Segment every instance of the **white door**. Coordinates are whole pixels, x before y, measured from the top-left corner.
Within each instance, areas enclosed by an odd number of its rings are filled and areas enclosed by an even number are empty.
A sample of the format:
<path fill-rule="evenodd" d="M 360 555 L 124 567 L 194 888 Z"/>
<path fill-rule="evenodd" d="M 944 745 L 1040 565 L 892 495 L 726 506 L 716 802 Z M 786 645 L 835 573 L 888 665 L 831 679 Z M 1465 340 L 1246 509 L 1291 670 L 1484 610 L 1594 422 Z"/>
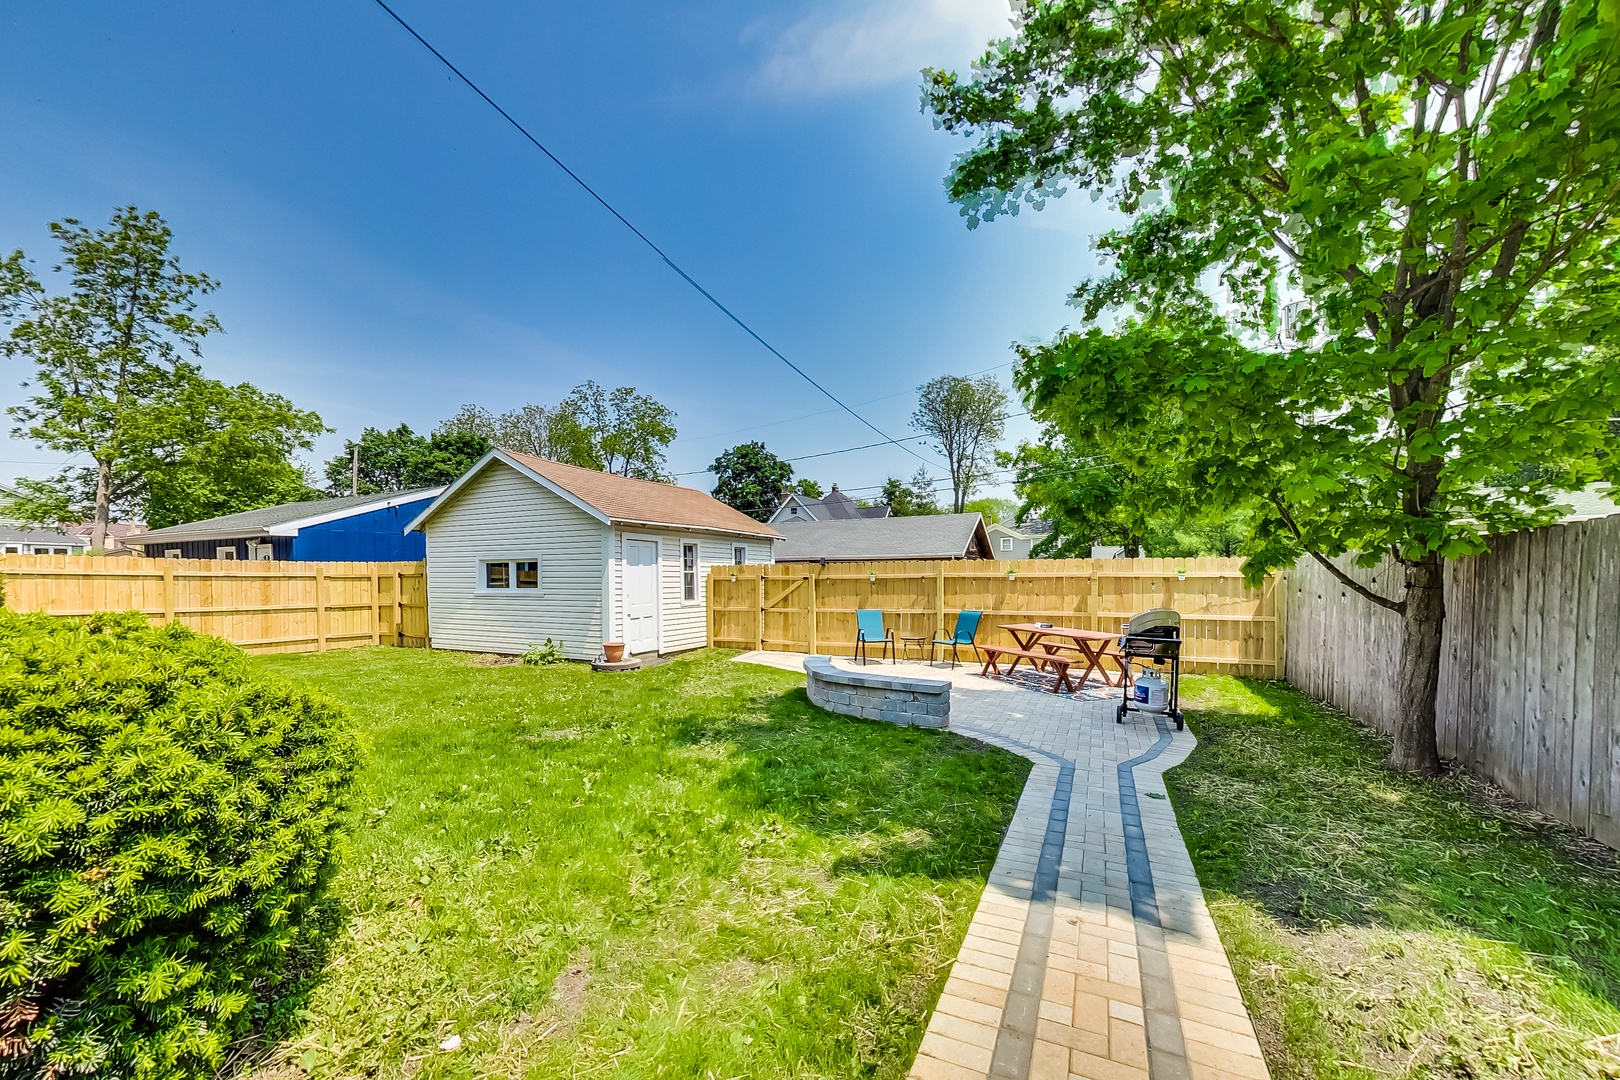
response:
<path fill-rule="evenodd" d="M 624 543 L 623 586 L 625 613 L 625 638 L 628 652 L 636 654 L 656 651 L 658 646 L 659 574 L 657 542 L 626 539 Z"/>

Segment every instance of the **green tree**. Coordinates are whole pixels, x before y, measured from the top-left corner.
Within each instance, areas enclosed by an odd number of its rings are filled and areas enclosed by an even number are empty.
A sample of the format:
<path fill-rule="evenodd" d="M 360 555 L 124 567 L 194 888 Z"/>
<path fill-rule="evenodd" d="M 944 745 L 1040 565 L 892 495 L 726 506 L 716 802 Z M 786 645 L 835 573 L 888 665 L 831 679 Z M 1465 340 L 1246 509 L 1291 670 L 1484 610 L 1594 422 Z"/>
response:
<path fill-rule="evenodd" d="M 993 469 L 996 446 L 1003 434 L 1007 417 L 1007 394 L 994 377 L 986 375 L 976 380 L 947 374 L 919 386 L 919 403 L 911 422 L 913 427 L 932 438 L 946 459 L 951 483 L 953 512 L 962 512 L 966 499 Z"/>
<path fill-rule="evenodd" d="M 1002 522 L 1012 523 L 1016 516 L 1018 505 L 1015 501 L 1003 498 L 987 497 L 969 501 L 964 504 L 964 512 L 979 512 L 987 524 Z"/>
<path fill-rule="evenodd" d="M 593 380 L 574 388 L 559 406 L 576 424 L 578 444 L 572 452 L 575 458 L 590 460 L 592 467 L 630 477 L 652 480 L 669 481 L 664 469 L 666 448 L 675 439 L 674 411 L 632 387 L 620 387 L 608 392 Z"/>
<path fill-rule="evenodd" d="M 1397 685 L 1401 706 L 1391 765 L 1423 774 L 1438 768 L 1434 718 L 1444 609 L 1442 559 L 1482 551 L 1488 534 L 1546 523 L 1559 494 L 1614 468 L 1606 419 L 1620 412 L 1620 373 L 1591 347 L 1620 334 L 1620 186 L 1613 161 L 1620 142 L 1620 7 L 1612 0 L 1415 0 L 1234 3 L 1230 0 L 1047 0 L 1024 9 L 1016 38 L 993 48 L 970 78 L 930 71 L 925 92 L 939 122 L 978 139 L 954 167 L 948 186 L 972 224 L 1081 185 L 1132 217 L 1097 243 L 1111 268 L 1074 291 L 1087 320 L 1128 314 L 1023 350 L 1016 380 L 1037 418 L 1140 472 L 1169 461 L 1180 491 L 1210 508 L 1251 508 L 1256 526 L 1247 567 L 1257 574 L 1309 552 L 1353 591 L 1403 617 Z M 1338 572 L 1329 559 L 1351 549 L 1368 563 L 1390 554 L 1403 565 L 1404 591 L 1386 596 Z M 1489 486 L 1505 465 L 1542 467 L 1535 485 Z"/>
<path fill-rule="evenodd" d="M 491 443 L 482 435 L 457 431 L 438 431 L 430 436 L 418 435 L 405 423 L 390 431 L 366 427 L 359 441 L 358 494 L 372 494 L 449 484 L 458 478 L 491 449 Z M 331 458 L 326 464 L 325 474 L 331 494 L 348 494 L 354 485 L 353 456 L 357 443 L 346 440 L 344 452 Z"/>
<path fill-rule="evenodd" d="M 549 407 L 530 403 L 497 415 L 477 405 L 466 405 L 436 428 L 436 433 L 478 436 L 501 448 L 585 467 L 600 467 L 589 452 L 589 440 L 572 411 L 560 406 Z"/>
<path fill-rule="evenodd" d="M 245 384 L 233 387 L 205 378 L 196 362 L 202 339 L 220 327 L 212 313 L 197 313 L 198 300 L 217 286 L 211 278 L 183 271 L 170 249 L 173 234 L 160 215 L 130 206 L 116 210 L 107 229 L 91 229 L 70 218 L 49 224 L 62 252 L 57 271 L 68 276 L 66 290 L 49 295 L 19 249 L 0 262 L 0 319 L 11 327 L 0 352 L 32 362 L 31 397 L 7 411 L 18 423 L 12 432 L 45 448 L 89 457 L 91 465 L 66 467 L 50 480 L 21 480 L 7 513 L 32 522 L 92 521 L 91 550 L 104 548 L 108 523 L 118 516 L 140 515 L 157 524 L 253 508 L 303 490 L 302 473 L 290 458 L 324 429 L 318 416 Z"/>
<path fill-rule="evenodd" d="M 715 498 L 761 521 L 767 520 L 779 504 L 781 491 L 789 486 L 793 471 L 792 466 L 769 451 L 762 442 L 755 441 L 736 446 L 721 453 L 710 466 L 710 470 L 716 477 L 716 484 L 711 493 Z"/>
<path fill-rule="evenodd" d="M 817 500 L 822 499 L 826 493 L 822 485 L 817 481 L 807 478 L 801 478 L 790 485 L 792 490 L 808 499 Z"/>
<path fill-rule="evenodd" d="M 319 497 L 292 455 L 312 447 L 314 437 L 328 430 L 316 414 L 298 409 L 287 399 L 245 383 L 232 386 L 213 380 L 196 380 L 184 389 L 168 408 L 154 411 L 153 424 L 145 433 L 149 444 L 133 461 L 141 480 L 140 515 L 152 527 L 159 528 L 286 502 Z"/>
<path fill-rule="evenodd" d="M 934 494 L 934 482 L 924 468 L 919 468 L 909 482 L 891 477 L 884 482 L 878 502 L 889 506 L 891 515 L 896 517 L 929 515 L 941 513 Z"/>

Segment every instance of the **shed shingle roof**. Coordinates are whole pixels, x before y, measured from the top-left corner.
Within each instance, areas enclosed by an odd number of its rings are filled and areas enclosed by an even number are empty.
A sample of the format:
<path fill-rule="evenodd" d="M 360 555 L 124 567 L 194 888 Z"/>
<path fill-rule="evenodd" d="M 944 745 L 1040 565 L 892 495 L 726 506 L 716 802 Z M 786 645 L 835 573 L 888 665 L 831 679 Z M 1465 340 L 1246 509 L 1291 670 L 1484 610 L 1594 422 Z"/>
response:
<path fill-rule="evenodd" d="M 782 535 L 771 527 L 698 490 L 660 482 L 629 478 L 588 468 L 583 468 L 529 455 L 504 450 L 500 452 L 595 508 L 611 520 L 642 524 L 684 526 L 774 539 Z"/>
<path fill-rule="evenodd" d="M 887 560 L 965 557 L 976 535 L 987 546 L 981 515 L 974 513 L 784 523 L 781 531 L 786 540 L 775 552 L 776 561 L 850 560 Z"/>

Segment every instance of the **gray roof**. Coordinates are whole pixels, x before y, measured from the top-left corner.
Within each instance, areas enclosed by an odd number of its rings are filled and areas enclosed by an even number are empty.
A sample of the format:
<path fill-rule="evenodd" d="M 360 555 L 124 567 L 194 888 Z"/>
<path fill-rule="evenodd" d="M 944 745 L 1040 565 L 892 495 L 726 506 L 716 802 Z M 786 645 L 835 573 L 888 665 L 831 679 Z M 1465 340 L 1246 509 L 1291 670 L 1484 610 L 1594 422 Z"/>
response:
<path fill-rule="evenodd" d="M 41 545 L 46 546 L 64 546 L 83 549 L 89 543 L 84 537 L 70 534 L 54 529 L 27 526 L 12 522 L 0 520 L 0 543 Z"/>
<path fill-rule="evenodd" d="M 1573 508 L 1571 513 L 1560 518 L 1560 522 L 1569 523 L 1620 514 L 1620 507 L 1615 500 L 1620 492 L 1606 485 L 1592 484 L 1578 491 L 1562 493 L 1555 497 L 1555 502 Z"/>
<path fill-rule="evenodd" d="M 773 511 L 773 523 L 789 520 L 804 520 L 802 516 L 782 512 L 790 501 L 801 506 L 812 519 L 819 521 L 865 518 L 884 518 L 890 516 L 891 508 L 885 503 L 862 507 L 835 487 L 822 499 L 811 499 L 801 494 L 794 493 Z"/>
<path fill-rule="evenodd" d="M 981 516 L 977 513 L 952 514 L 825 521 L 785 521 L 779 525 L 786 542 L 776 546 L 774 557 L 777 562 L 830 560 L 841 561 L 965 558 L 976 536 L 984 552 L 989 548 Z"/>
<path fill-rule="evenodd" d="M 129 543 L 143 545 L 164 541 L 177 542 L 193 539 L 234 538 L 269 534 L 275 527 L 315 517 L 348 516 L 345 512 L 360 513 L 386 505 L 431 498 L 443 491 L 441 486 L 420 489 L 338 497 L 289 503 L 217 517 L 151 531 L 129 539 Z"/>

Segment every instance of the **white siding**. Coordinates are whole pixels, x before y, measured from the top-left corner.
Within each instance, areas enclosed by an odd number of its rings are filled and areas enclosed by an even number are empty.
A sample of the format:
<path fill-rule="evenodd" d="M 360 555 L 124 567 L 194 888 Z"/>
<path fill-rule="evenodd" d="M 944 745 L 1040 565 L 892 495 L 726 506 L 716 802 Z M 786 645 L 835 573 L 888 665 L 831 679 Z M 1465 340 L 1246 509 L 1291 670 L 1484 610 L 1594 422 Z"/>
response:
<path fill-rule="evenodd" d="M 560 641 L 568 658 L 591 661 L 601 652 L 604 540 L 609 527 L 503 463 L 495 461 L 436 513 L 426 526 L 429 630 L 434 647 L 517 654 L 548 637 Z M 519 557 L 538 554 L 542 562 L 539 594 L 479 594 L 477 587 L 480 559 Z"/>
<path fill-rule="evenodd" d="M 711 533 L 687 533 L 624 526 L 615 529 L 612 543 L 614 612 L 623 613 L 622 568 L 623 536 L 658 540 L 659 546 L 661 611 L 660 616 L 660 653 L 672 653 L 703 647 L 707 640 L 706 580 L 711 566 L 733 564 L 733 545 L 747 545 L 749 563 L 769 563 L 773 561 L 771 542 L 762 539 Z M 682 563 L 682 546 L 689 543 L 698 544 L 698 593 L 694 601 L 683 600 Z M 622 634 L 622 618 L 616 616 L 615 623 Z"/>

